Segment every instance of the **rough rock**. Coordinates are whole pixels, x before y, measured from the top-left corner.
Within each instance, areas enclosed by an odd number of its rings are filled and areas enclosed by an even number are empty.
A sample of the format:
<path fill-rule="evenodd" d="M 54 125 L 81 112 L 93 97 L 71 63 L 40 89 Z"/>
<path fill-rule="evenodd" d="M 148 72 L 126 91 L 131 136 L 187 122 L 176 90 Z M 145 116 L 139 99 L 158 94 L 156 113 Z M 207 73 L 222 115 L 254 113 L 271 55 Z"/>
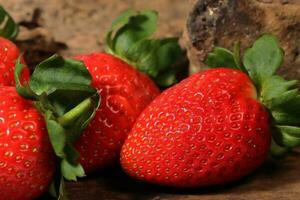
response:
<path fill-rule="evenodd" d="M 194 0 L 191 11 L 188 18 L 186 29 L 184 35 L 185 44 L 188 49 L 188 53 L 191 60 L 191 72 L 193 73 L 205 67 L 203 63 L 207 54 L 215 46 L 222 46 L 231 49 L 235 41 L 240 41 L 242 48 L 246 48 L 258 37 L 264 33 L 270 33 L 276 35 L 279 39 L 286 54 L 284 67 L 280 72 L 290 78 L 299 79 L 300 75 L 300 0 L 209 0 Z"/>

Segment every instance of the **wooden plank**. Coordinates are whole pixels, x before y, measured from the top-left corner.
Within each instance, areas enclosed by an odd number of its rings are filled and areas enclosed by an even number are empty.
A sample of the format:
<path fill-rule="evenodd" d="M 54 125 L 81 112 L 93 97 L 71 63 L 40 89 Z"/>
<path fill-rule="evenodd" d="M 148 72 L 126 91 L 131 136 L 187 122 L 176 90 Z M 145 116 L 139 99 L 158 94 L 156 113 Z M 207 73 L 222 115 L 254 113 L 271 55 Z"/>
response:
<path fill-rule="evenodd" d="M 216 187 L 192 189 L 189 190 L 183 189 L 166 188 L 138 182 L 132 179 L 123 173 L 119 167 L 103 171 L 81 180 L 77 183 L 68 183 L 67 187 L 69 194 L 71 200 L 172 200 L 195 200 L 199 199 L 204 200 L 271 200 L 295 200 L 300 199 L 300 161 L 299 152 L 292 155 L 281 160 L 275 161 L 268 160 L 264 165 L 251 175 L 242 180 L 229 185 Z"/>

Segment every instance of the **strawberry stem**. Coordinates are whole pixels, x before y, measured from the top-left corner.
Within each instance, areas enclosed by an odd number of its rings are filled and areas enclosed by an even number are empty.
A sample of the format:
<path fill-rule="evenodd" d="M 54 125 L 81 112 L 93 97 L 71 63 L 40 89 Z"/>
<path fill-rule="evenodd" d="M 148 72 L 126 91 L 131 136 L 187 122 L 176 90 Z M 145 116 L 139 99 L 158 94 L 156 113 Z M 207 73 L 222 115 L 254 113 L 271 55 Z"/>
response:
<path fill-rule="evenodd" d="M 59 123 L 63 126 L 67 126 L 71 124 L 79 117 L 84 113 L 90 110 L 92 105 L 92 99 L 90 98 L 88 98 L 86 99 L 80 103 L 75 107 L 66 113 L 62 116 L 57 119 Z"/>

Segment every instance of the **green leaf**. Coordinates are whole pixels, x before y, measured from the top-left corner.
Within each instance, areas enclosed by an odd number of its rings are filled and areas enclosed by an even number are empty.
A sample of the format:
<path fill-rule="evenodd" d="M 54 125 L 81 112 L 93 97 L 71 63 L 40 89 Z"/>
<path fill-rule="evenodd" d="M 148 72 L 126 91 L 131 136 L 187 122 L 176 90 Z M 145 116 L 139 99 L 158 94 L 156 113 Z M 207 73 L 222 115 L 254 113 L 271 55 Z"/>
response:
<path fill-rule="evenodd" d="M 295 97 L 296 98 L 299 93 L 298 89 L 292 89 L 294 90 L 289 90 L 283 93 L 279 96 L 278 97 L 273 99 L 270 103 L 270 107 L 271 109 L 274 108 L 278 107 L 287 103 L 288 102 L 292 101 Z"/>
<path fill-rule="evenodd" d="M 269 108 L 271 108 L 271 105 L 270 105 L 274 99 L 275 99 L 279 96 L 288 91 L 291 89 L 297 88 L 297 82 L 299 82 L 295 80 L 287 81 L 283 78 L 279 76 L 275 75 L 276 76 L 272 76 L 263 81 L 262 86 L 261 93 L 261 97 L 265 105 Z"/>
<path fill-rule="evenodd" d="M 274 133 L 274 138 L 278 144 L 285 147 L 292 148 L 296 147 L 300 145 L 300 129 L 299 127 L 291 126 L 276 126 L 277 130 L 275 134 Z"/>
<path fill-rule="evenodd" d="M 151 40 L 147 39 L 145 40 L 141 40 L 136 43 L 127 51 L 125 55 L 124 55 L 127 60 L 139 70 L 144 72 L 153 77 L 157 76 L 158 74 L 158 62 L 156 54 L 157 49 L 158 50 L 160 41 L 156 40 Z"/>
<path fill-rule="evenodd" d="M 276 108 L 280 109 L 279 108 L 286 111 L 286 112 L 293 113 L 297 114 L 299 117 L 300 119 L 300 93 L 298 89 L 297 96 L 294 96 L 293 94 L 293 98 L 289 98 L 284 104 L 282 104 L 278 107 Z M 294 91 L 296 90 L 291 90 Z"/>
<path fill-rule="evenodd" d="M 286 104 L 291 101 L 299 95 L 299 92 L 297 88 L 297 82 L 299 82 L 295 80 L 287 81 L 281 77 L 276 75 L 277 76 L 272 76 L 265 79 L 262 84 L 260 97 L 263 104 L 268 108 L 272 110 L 275 108 L 280 106 Z"/>
<path fill-rule="evenodd" d="M 85 176 L 84 171 L 81 165 L 79 164 L 73 164 L 69 163 L 65 158 L 61 163 L 61 173 L 62 173 L 64 178 L 66 178 L 66 180 L 73 181 L 77 181 L 77 177 L 83 177 Z"/>
<path fill-rule="evenodd" d="M 0 36 L 3 37 L 4 37 L 10 40 L 14 40 L 16 37 L 19 31 L 19 27 L 18 24 L 16 24 L 10 15 L 6 12 L 2 6 L 0 6 Z"/>
<path fill-rule="evenodd" d="M 158 62 L 159 70 L 162 71 L 167 70 L 165 71 L 170 71 L 168 67 L 173 66 L 178 59 L 179 58 L 183 56 L 183 52 L 180 46 L 179 45 L 179 38 L 166 38 L 164 39 L 158 39 L 159 46 L 156 53 Z"/>
<path fill-rule="evenodd" d="M 21 57 L 23 56 L 19 56 L 16 62 L 14 74 L 14 78 L 16 83 L 16 89 L 19 94 L 21 94 L 21 96 L 25 97 L 25 98 L 34 100 L 37 99 L 37 95 L 30 89 L 29 85 L 22 85 L 21 80 L 20 82 L 20 77 L 23 70 L 26 66 L 21 63 Z"/>
<path fill-rule="evenodd" d="M 279 109 L 271 111 L 271 114 L 274 119 L 276 124 L 281 125 L 300 125 L 299 114 L 294 112 L 289 112 L 279 108 Z"/>
<path fill-rule="evenodd" d="M 64 178 L 70 181 L 76 181 L 77 179 L 77 177 L 83 177 L 85 176 L 83 168 L 78 162 L 79 155 L 72 145 L 68 145 L 64 147 L 67 154 L 69 156 L 62 160 L 61 165 L 61 172 Z"/>
<path fill-rule="evenodd" d="M 58 157 L 63 158 L 66 156 L 64 152 L 64 149 L 66 145 L 67 141 L 67 136 L 65 132 L 65 129 L 54 119 L 53 114 L 51 111 L 47 110 L 45 114 L 45 118 L 48 134 L 53 148 L 55 153 Z"/>
<path fill-rule="evenodd" d="M 128 10 L 115 20 L 112 25 L 110 30 L 107 34 L 106 39 L 106 52 L 115 55 L 137 69 L 147 74 L 152 77 L 154 81 L 160 85 L 158 86 L 167 87 L 177 82 L 177 70 L 173 66 L 175 62 L 182 58 L 183 52 L 178 43 L 178 38 L 152 39 L 153 34 L 156 30 L 158 14 L 154 11 L 149 10 L 147 11 L 137 12 L 132 10 Z M 168 80 L 163 80 L 164 77 Z"/>
<path fill-rule="evenodd" d="M 225 67 L 238 69 L 238 67 L 236 61 L 238 60 L 235 60 L 234 55 L 232 52 L 224 48 L 219 47 L 215 47 L 212 52 L 208 54 L 206 60 L 203 62 L 210 67 Z"/>
<path fill-rule="evenodd" d="M 289 125 L 300 126 L 300 95 L 299 91 L 293 90 L 292 89 L 290 93 L 287 92 L 282 94 L 286 94 L 284 95 L 279 97 L 278 103 L 279 102 L 281 102 L 281 104 L 277 103 L 278 105 L 277 106 L 272 108 L 271 111 L 272 115 L 275 120 L 277 124 L 285 125 Z M 296 92 L 296 97 L 295 95 Z"/>
<path fill-rule="evenodd" d="M 125 59 L 139 70 L 147 74 L 153 78 L 159 86 L 163 86 L 164 87 L 169 86 L 177 82 L 176 75 L 176 69 L 172 68 L 177 60 L 183 55 L 183 53 L 178 43 L 178 38 L 168 38 L 166 39 L 147 39 L 139 41 L 132 46 L 125 55 Z M 167 78 L 164 81 L 163 78 Z"/>
<path fill-rule="evenodd" d="M 276 37 L 266 34 L 261 37 L 256 41 L 252 47 L 246 50 L 243 60 L 244 65 L 253 82 L 259 87 L 261 86 L 264 80 L 273 75 L 274 75 L 277 70 L 283 61 L 284 52 L 280 47 L 279 43 Z"/>
<path fill-rule="evenodd" d="M 127 11 L 124 13 L 113 23 L 112 28 L 107 37 L 107 41 L 112 41 L 109 44 L 111 50 L 116 54 L 121 56 L 136 42 L 143 39 L 150 37 L 156 30 L 157 22 L 157 18 L 158 14 L 154 11 L 149 10 L 141 12 Z"/>
<path fill-rule="evenodd" d="M 113 21 L 109 32 L 106 35 L 106 51 L 113 54 L 114 50 L 113 43 L 114 35 L 112 34 L 115 34 L 116 30 L 120 29 L 120 28 L 129 23 L 130 18 L 138 14 L 137 12 L 131 9 L 125 11 Z"/>
<path fill-rule="evenodd" d="M 297 84 L 298 81 L 294 80 L 288 81 L 279 76 L 275 75 L 268 78 L 263 81 L 260 96 L 261 102 L 269 109 L 271 114 L 275 121 L 279 125 L 296 125 L 300 124 L 300 95 Z"/>
<path fill-rule="evenodd" d="M 90 86 L 91 80 L 91 76 L 86 68 L 82 62 L 74 60 L 68 59 L 64 59 L 58 55 L 54 55 L 47 59 L 36 66 L 35 70 L 32 75 L 30 81 L 30 89 L 39 96 L 43 93 L 49 94 L 48 95 L 57 90 L 72 90 L 88 92 L 92 94 L 96 91 Z"/>
<path fill-rule="evenodd" d="M 129 9 L 125 11 L 118 16 L 112 23 L 110 31 L 111 30 L 113 30 L 118 29 L 123 26 L 129 23 L 131 17 L 137 16 L 138 12 L 133 10 L 134 9 Z"/>

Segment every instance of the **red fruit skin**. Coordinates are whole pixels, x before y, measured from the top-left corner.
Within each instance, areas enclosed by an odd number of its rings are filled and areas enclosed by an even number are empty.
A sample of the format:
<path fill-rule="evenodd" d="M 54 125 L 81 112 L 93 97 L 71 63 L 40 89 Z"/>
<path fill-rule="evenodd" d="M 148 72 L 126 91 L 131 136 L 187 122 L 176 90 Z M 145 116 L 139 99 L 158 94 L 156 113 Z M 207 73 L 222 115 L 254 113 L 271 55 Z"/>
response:
<path fill-rule="evenodd" d="M 228 183 L 241 178 L 250 173 L 263 163 L 268 154 L 271 138 L 268 114 L 261 104 L 255 99 L 256 93 L 250 79 L 243 73 L 236 70 L 224 68 L 218 68 L 205 71 L 191 76 L 175 86 L 165 91 L 159 96 L 141 113 L 124 144 L 121 153 L 121 165 L 128 174 L 134 178 L 156 184 L 178 187 L 191 187 L 208 186 Z"/>
<path fill-rule="evenodd" d="M 132 127 L 136 119 L 144 108 L 161 92 L 149 77 L 133 68 L 121 60 L 111 55 L 104 53 L 92 53 L 92 54 L 77 56 L 76 59 L 83 61 L 91 74 L 93 79 L 92 84 L 98 91 L 101 97 L 101 102 L 94 118 L 81 138 L 76 145 L 77 150 L 81 153 L 80 162 L 87 173 L 99 169 L 106 167 L 114 163 L 119 157 L 121 147 L 124 141 Z"/>
<path fill-rule="evenodd" d="M 55 159 L 50 142 L 49 142 L 47 133 L 43 119 L 32 105 L 30 101 L 25 100 L 17 94 L 14 87 L 1 87 L 0 90 L 0 195 L 0 200 L 28 200 L 35 199 L 48 190 L 48 187 L 53 177 L 55 169 Z"/>
<path fill-rule="evenodd" d="M 16 61 L 18 58 L 20 54 L 18 49 L 15 44 L 8 40 L 2 37 L 0 37 L 0 86 L 13 86 L 15 85 L 14 76 L 14 70 Z M 29 78 L 29 70 L 26 68 L 24 68 L 21 75 L 21 82 L 27 81 Z M 23 58 L 22 57 L 21 63 L 25 65 L 25 62 Z"/>

